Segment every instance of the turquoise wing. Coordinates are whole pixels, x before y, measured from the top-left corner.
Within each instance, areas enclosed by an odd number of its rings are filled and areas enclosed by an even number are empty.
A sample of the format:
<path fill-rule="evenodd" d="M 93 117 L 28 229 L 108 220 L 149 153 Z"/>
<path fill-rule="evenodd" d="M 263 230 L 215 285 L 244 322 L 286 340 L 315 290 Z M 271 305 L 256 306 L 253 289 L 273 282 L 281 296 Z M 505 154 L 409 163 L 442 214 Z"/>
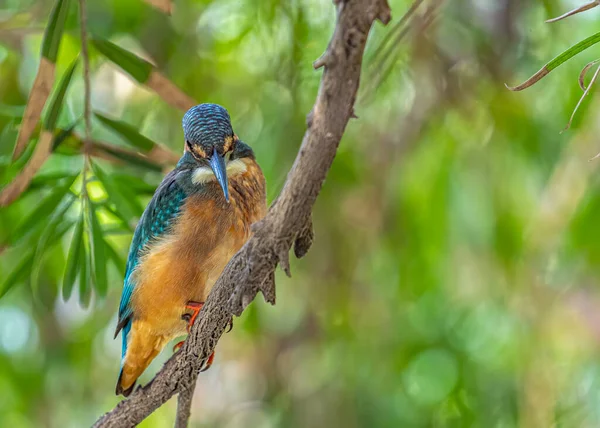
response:
<path fill-rule="evenodd" d="M 159 186 L 152 199 L 141 216 L 134 233 L 128 257 L 123 291 L 119 308 L 119 317 L 115 337 L 123 329 L 123 355 L 125 355 L 127 343 L 127 338 L 131 325 L 133 310 L 130 305 L 131 297 L 136 285 L 132 274 L 138 263 L 141 255 L 149 245 L 152 245 L 152 241 L 169 232 L 171 226 L 179 215 L 182 206 L 186 199 L 187 194 L 177 182 L 176 178 L 179 171 L 175 170 L 168 174 Z"/>

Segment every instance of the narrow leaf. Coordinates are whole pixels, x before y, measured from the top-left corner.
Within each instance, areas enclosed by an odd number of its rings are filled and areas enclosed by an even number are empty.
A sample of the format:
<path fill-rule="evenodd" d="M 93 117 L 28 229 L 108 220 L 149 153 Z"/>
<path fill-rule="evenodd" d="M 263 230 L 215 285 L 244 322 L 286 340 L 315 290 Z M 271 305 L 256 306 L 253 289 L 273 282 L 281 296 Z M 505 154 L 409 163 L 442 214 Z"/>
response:
<path fill-rule="evenodd" d="M 0 286 L 0 298 L 16 285 L 20 282 L 27 278 L 27 274 L 35 268 L 34 261 L 35 252 L 26 252 L 26 255 L 15 267 Z M 68 221 L 62 223 L 57 227 L 55 233 L 48 239 L 47 248 L 49 248 L 57 243 L 72 226 L 74 222 Z"/>
<path fill-rule="evenodd" d="M 27 164 L 31 159 L 36 148 L 36 144 L 32 144 L 27 146 L 25 150 L 17 160 L 8 162 L 0 180 L 0 186 L 5 186 L 14 180 L 21 172 L 21 171 Z"/>
<path fill-rule="evenodd" d="M 57 0 L 51 13 L 42 44 L 42 54 L 36 77 L 33 84 L 25 110 L 13 157 L 14 160 L 21 155 L 30 139 L 34 129 L 40 119 L 41 113 L 54 83 L 55 65 L 69 5 L 69 0 Z"/>
<path fill-rule="evenodd" d="M 146 85 L 153 90 L 165 101 L 172 106 L 179 109 L 179 110 L 186 111 L 198 103 L 194 99 L 190 97 L 166 77 L 156 70 L 153 70 L 150 75 Z"/>
<path fill-rule="evenodd" d="M 49 106 L 48 112 L 43 123 L 44 130 L 54 131 L 59 114 L 64 103 L 64 98 L 78 62 L 78 58 L 76 58 L 65 72 L 53 97 Z"/>
<path fill-rule="evenodd" d="M 111 61 L 120 67 L 140 83 L 146 83 L 149 78 L 153 68 L 151 64 L 134 54 L 106 40 L 98 38 L 92 38 L 91 40 L 98 51 Z"/>
<path fill-rule="evenodd" d="M 113 216 L 115 220 L 122 220 L 118 225 L 119 227 L 126 231 L 130 234 L 133 232 L 133 227 L 129 223 L 125 217 L 116 210 L 111 204 L 110 198 L 96 204 L 99 207 L 105 210 L 109 214 Z"/>
<path fill-rule="evenodd" d="M 83 213 L 81 213 L 75 227 L 69 251 L 63 280 L 63 298 L 65 301 L 70 298 L 75 281 L 79 268 L 80 254 L 82 247 L 82 242 L 84 223 Z"/>
<path fill-rule="evenodd" d="M 35 174 L 45 162 L 51 153 L 51 149 L 53 136 L 51 132 L 47 131 L 42 131 L 38 142 L 31 158 L 19 175 L 16 176 L 15 179 L 0 192 L 0 207 L 8 205 L 18 198 L 28 186 Z"/>
<path fill-rule="evenodd" d="M 23 236 L 25 236 L 32 227 L 42 219 L 47 217 L 49 213 L 53 212 L 68 192 L 74 181 L 77 176 L 74 176 L 63 184 L 52 191 L 51 194 L 41 201 L 14 230 L 12 235 L 14 239 L 12 240 L 13 242 Z"/>
<path fill-rule="evenodd" d="M 183 111 L 186 111 L 197 103 L 190 97 L 167 78 L 155 69 L 153 65 L 134 54 L 104 39 L 94 38 L 92 41 L 94 45 L 102 54 L 129 74 L 140 83 L 144 84 L 155 91 L 162 99 L 171 105 Z"/>
<path fill-rule="evenodd" d="M 96 205 L 90 204 L 89 208 L 90 218 L 90 232 L 89 239 L 90 243 L 93 272 L 95 288 L 100 296 L 105 297 L 107 290 L 107 275 L 106 268 L 105 243 L 102 230 L 96 214 Z"/>
<path fill-rule="evenodd" d="M 512 87 L 505 85 L 510 91 L 520 91 L 529 87 L 536 83 L 556 68 L 574 56 L 592 46 L 600 41 L 600 32 L 598 32 L 571 47 L 559 55 L 549 62 L 541 69 L 538 72 L 521 84 L 514 87 Z"/>
<path fill-rule="evenodd" d="M 91 298 L 90 271 L 90 255 L 88 250 L 84 242 L 82 242 L 80 252 L 80 256 L 79 263 L 80 267 L 79 276 L 79 295 L 80 303 L 84 308 L 88 308 Z"/>
<path fill-rule="evenodd" d="M 70 137 L 74 135 L 74 130 L 80 120 L 79 119 L 72 124 L 72 125 L 65 129 L 60 129 L 54 138 L 52 144 L 52 150 L 53 152 L 64 142 Z"/>
<path fill-rule="evenodd" d="M 69 197 L 65 199 L 64 203 L 60 206 L 51 214 L 50 219 L 47 225 L 39 239 L 34 254 L 34 263 L 30 275 L 32 288 L 35 294 L 39 287 L 39 273 L 42 265 L 42 261 L 46 251 L 57 239 L 58 234 L 60 238 L 72 226 L 73 222 L 68 220 L 65 222 L 68 222 L 69 226 L 60 228 L 61 235 L 56 233 L 60 224 L 64 222 L 64 215 L 71 207 L 76 198 L 72 195 L 69 195 Z"/>
<path fill-rule="evenodd" d="M 42 56 L 50 61 L 50 62 L 55 63 L 57 57 L 67 15 L 69 6 L 69 0 L 57 0 L 51 13 L 42 44 Z"/>
<path fill-rule="evenodd" d="M 569 129 L 571 125 L 575 115 L 584 99 L 589 93 L 596 81 L 600 72 L 600 65 L 596 70 L 588 86 L 580 98 L 566 126 L 561 132 L 561 133 Z"/>
<path fill-rule="evenodd" d="M 156 184 L 150 184 L 145 180 L 143 180 L 139 177 L 127 174 L 113 174 L 112 177 L 114 181 L 123 186 L 128 185 L 136 194 L 140 195 L 144 195 L 151 196 L 155 193 L 157 186 Z"/>
<path fill-rule="evenodd" d="M 5 125 L 0 134 L 0 159 L 2 159 L 2 164 L 5 165 L 10 164 L 12 155 L 14 149 L 14 145 L 18 132 L 15 126 L 15 121 L 10 121 Z"/>
<path fill-rule="evenodd" d="M 600 0 L 595 0 L 574 9 L 560 16 L 544 21 L 547 23 L 554 23 L 571 16 L 588 10 L 594 8 L 599 5 L 600 5 Z"/>
<path fill-rule="evenodd" d="M 43 174 L 38 174 L 31 182 L 28 191 L 37 190 L 50 186 L 56 186 L 60 182 L 64 180 L 73 182 L 77 177 L 80 173 L 73 173 L 70 171 L 56 171 Z"/>
<path fill-rule="evenodd" d="M 27 252 L 25 256 L 20 260 L 12 271 L 6 278 L 0 286 L 0 299 L 11 289 L 22 280 L 26 278 L 26 274 L 30 271 L 33 261 L 33 251 Z"/>
<path fill-rule="evenodd" d="M 138 132 L 136 128 L 124 122 L 111 119 L 98 113 L 94 113 L 97 118 L 105 125 L 109 127 L 120 135 L 129 143 L 133 146 L 143 151 L 148 152 L 156 145 L 156 143 Z"/>
<path fill-rule="evenodd" d="M 125 222 L 129 224 L 141 213 L 142 209 L 134 198 L 129 200 L 123 193 L 123 189 L 120 189 L 114 182 L 96 163 L 92 163 L 93 170 L 96 176 L 102 183 L 108 195 L 109 200 L 115 204 L 116 211 Z"/>
<path fill-rule="evenodd" d="M 584 92 L 586 89 L 585 82 L 585 78 L 589 69 L 599 62 L 600 62 L 600 59 L 597 59 L 590 62 L 584 67 L 580 73 L 578 80 L 578 82 L 580 87 Z"/>
<path fill-rule="evenodd" d="M 127 164 L 144 168 L 157 172 L 162 171 L 162 167 L 142 155 L 125 150 L 106 144 L 97 143 L 94 146 L 93 156 L 100 157 L 99 154 L 109 155 L 104 157 L 106 159 L 122 161 Z"/>
<path fill-rule="evenodd" d="M 25 110 L 13 154 L 13 160 L 18 158 L 22 154 L 26 147 L 40 118 L 44 106 L 47 100 L 54 82 L 55 74 L 55 64 L 42 56 L 39 66 L 36 77 L 33 84 Z"/>

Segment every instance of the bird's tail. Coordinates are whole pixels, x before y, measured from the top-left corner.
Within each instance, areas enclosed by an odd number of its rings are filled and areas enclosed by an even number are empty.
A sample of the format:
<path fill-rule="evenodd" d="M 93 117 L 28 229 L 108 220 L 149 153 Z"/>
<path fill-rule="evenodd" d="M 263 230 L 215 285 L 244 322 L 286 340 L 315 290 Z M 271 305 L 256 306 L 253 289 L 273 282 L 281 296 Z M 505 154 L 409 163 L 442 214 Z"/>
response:
<path fill-rule="evenodd" d="M 116 395 L 122 394 L 126 397 L 130 395 L 134 388 L 138 378 L 150 364 L 153 359 L 158 355 L 168 341 L 162 336 L 152 335 L 148 328 L 140 321 L 135 321 L 132 326 L 127 346 L 127 350 L 122 361 L 122 365 L 116 385 Z"/>
<path fill-rule="evenodd" d="M 137 378 L 134 379 L 130 386 L 125 389 L 123 381 L 123 372 L 124 372 L 123 368 L 121 368 L 117 382 L 115 391 L 117 396 L 118 395 L 122 394 L 124 397 L 128 397 L 134 389 Z M 126 380 L 128 380 L 127 377 Z"/>

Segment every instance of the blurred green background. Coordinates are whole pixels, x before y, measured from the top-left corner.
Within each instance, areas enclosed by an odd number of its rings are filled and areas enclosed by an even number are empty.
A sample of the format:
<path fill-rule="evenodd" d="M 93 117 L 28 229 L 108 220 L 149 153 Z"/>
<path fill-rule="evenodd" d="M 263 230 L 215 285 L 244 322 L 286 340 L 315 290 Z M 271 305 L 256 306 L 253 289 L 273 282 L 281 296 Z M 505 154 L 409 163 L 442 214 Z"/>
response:
<path fill-rule="evenodd" d="M 544 21 L 584 2 L 574 1 L 469 0 L 425 1 L 403 26 L 397 23 L 413 2 L 392 0 L 393 21 L 386 27 L 376 23 L 367 46 L 356 112 L 360 119 L 351 121 L 314 212 L 315 242 L 307 258 L 293 262 L 291 280 L 278 272 L 278 304 L 272 308 L 259 297 L 219 342 L 215 365 L 200 376 L 192 408 L 192 427 L 547 427 L 600 427 L 600 184 L 597 161 L 589 161 L 600 149 L 600 98 L 592 94 L 581 106 L 570 130 L 560 134 L 582 93 L 576 81 L 582 67 L 598 55 L 598 46 L 585 51 L 526 92 L 511 93 L 503 85 L 521 83 L 548 60 L 597 30 L 597 10 L 551 25 Z M 55 135 L 73 125 L 22 197 L 0 212 L 0 427 L 87 427 L 120 400 L 113 395 L 120 359 L 120 339 L 112 340 L 131 230 L 164 173 L 155 163 L 91 157 L 107 178 L 89 172 L 88 192 L 106 243 L 107 293 L 99 292 L 89 269 L 77 278 L 71 297 L 64 301 L 62 285 L 75 223 L 80 215 L 82 114 L 84 89 L 80 63 L 66 92 Z M 336 19 L 330 0 L 175 0 L 171 17 L 138 0 L 88 0 L 88 31 L 146 59 L 196 102 L 219 102 L 230 111 L 236 133 L 254 149 L 267 178 L 270 202 L 278 194 L 298 149 L 322 73 L 310 65 L 326 47 Z M 0 184 L 10 183 L 24 162 L 10 162 L 20 119 L 37 70 L 43 36 L 54 1 L 3 0 L 0 7 Z M 131 125 L 148 138 L 180 154 L 182 147 L 181 112 L 123 71 L 91 45 L 90 50 L 93 111 Z M 71 1 L 56 64 L 57 83 L 80 51 L 77 1 Z M 137 153 L 131 142 L 94 115 L 92 134 L 94 141 Z M 172 427 L 177 401 L 172 400 L 141 424 L 145 427 Z M 167 349 L 141 378 L 146 383 L 171 353 Z M 66 193 L 60 202 L 52 196 L 62 187 Z"/>

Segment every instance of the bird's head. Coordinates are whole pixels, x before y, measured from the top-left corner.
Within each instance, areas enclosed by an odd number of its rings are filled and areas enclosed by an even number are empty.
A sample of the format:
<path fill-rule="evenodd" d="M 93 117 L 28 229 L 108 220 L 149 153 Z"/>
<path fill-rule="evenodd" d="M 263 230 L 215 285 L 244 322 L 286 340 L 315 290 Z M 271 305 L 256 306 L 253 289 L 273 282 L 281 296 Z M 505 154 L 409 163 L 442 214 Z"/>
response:
<path fill-rule="evenodd" d="M 227 165 L 230 160 L 238 142 L 238 137 L 234 134 L 231 124 L 230 117 L 226 109 L 216 104 L 200 104 L 189 109 L 184 116 L 182 121 L 185 140 L 185 151 L 189 153 L 198 164 L 198 171 L 205 176 L 212 173 L 221 186 L 226 200 L 229 201 L 227 170 Z"/>

